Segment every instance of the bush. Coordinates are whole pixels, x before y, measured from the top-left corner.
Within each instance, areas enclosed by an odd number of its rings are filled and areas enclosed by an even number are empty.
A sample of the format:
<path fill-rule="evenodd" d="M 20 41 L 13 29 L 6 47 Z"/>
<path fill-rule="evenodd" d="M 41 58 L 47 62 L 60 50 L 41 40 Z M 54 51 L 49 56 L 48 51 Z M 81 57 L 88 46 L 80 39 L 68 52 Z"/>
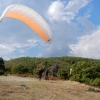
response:
<path fill-rule="evenodd" d="M 0 75 L 4 75 L 4 71 L 2 70 L 0 70 Z"/>
<path fill-rule="evenodd" d="M 58 77 L 65 80 L 68 78 L 68 74 L 67 70 L 61 69 L 60 69 L 57 74 Z"/>
<path fill-rule="evenodd" d="M 71 75 L 70 80 L 75 81 L 81 82 L 80 74 L 77 74 L 72 76 Z"/>
<path fill-rule="evenodd" d="M 33 71 L 33 75 L 37 75 L 37 70 L 35 68 Z"/>
<path fill-rule="evenodd" d="M 11 68 L 5 68 L 5 73 L 10 74 L 11 74 Z"/>
<path fill-rule="evenodd" d="M 99 86 L 100 88 L 100 78 L 96 78 L 93 82 L 94 87 L 95 86 Z"/>
<path fill-rule="evenodd" d="M 0 70 L 4 70 L 3 71 L 5 70 L 4 62 L 2 58 L 0 58 Z"/>
<path fill-rule="evenodd" d="M 86 84 L 90 85 L 91 79 L 89 78 L 87 78 L 84 80 Z"/>
<path fill-rule="evenodd" d="M 14 67 L 12 67 L 11 72 L 13 74 L 24 74 L 28 72 L 28 69 L 22 65 L 20 64 Z"/>
<path fill-rule="evenodd" d="M 62 67 L 58 70 L 57 75 L 58 77 L 65 80 L 69 78 L 69 71 L 67 67 L 67 66 L 63 67 Z"/>

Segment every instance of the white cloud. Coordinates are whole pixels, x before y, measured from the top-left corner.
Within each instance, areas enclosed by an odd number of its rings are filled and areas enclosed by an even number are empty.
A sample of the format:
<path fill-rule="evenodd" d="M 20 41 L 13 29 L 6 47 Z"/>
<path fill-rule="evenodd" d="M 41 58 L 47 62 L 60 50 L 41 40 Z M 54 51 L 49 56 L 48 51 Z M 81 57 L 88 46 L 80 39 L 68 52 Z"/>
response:
<path fill-rule="evenodd" d="M 79 25 L 80 29 L 82 28 L 82 33 L 87 34 L 91 34 L 91 32 L 95 29 L 95 25 L 91 22 L 85 17 L 79 17 L 76 19 Z M 80 27 L 81 26 L 83 27 Z"/>
<path fill-rule="evenodd" d="M 89 34 L 78 38 L 78 43 L 70 45 L 70 49 L 73 51 L 69 52 L 73 55 L 78 56 L 92 58 L 98 58 L 96 59 L 100 58 L 100 25 L 96 30 L 91 33 L 93 34 Z"/>
<path fill-rule="evenodd" d="M 57 0 L 53 2 L 52 3 L 49 7 L 48 9 L 48 13 L 50 20 L 67 20 L 65 21 L 69 22 L 74 19 L 76 15 L 79 11 L 79 10 L 87 5 L 91 0 L 71 0 L 67 3 L 64 2 L 66 1 L 62 2 L 61 0 Z"/>
<path fill-rule="evenodd" d="M 55 56 L 67 56 L 69 52 L 70 48 L 69 50 L 68 44 L 69 44 L 73 43 L 75 36 L 77 32 L 77 25 L 74 23 L 69 23 L 69 24 L 64 21 L 63 21 L 56 23 L 57 24 L 53 23 L 52 24 L 52 28 L 53 32 L 55 32 L 53 35 L 53 41 L 50 45 L 49 44 L 47 49 L 43 49 L 45 50 L 38 55 L 41 55 L 43 57 L 48 57 L 52 56 L 50 57 Z"/>
<path fill-rule="evenodd" d="M 63 3 L 59 1 L 54 1 L 56 2 L 53 2 L 50 6 L 48 10 L 48 14 L 50 15 L 51 19 L 58 20 L 63 16 L 64 12 L 64 4 Z"/>
<path fill-rule="evenodd" d="M 14 51 L 14 48 L 10 48 L 9 45 L 6 45 L 0 44 L 0 56 L 3 56 L 9 54 Z"/>

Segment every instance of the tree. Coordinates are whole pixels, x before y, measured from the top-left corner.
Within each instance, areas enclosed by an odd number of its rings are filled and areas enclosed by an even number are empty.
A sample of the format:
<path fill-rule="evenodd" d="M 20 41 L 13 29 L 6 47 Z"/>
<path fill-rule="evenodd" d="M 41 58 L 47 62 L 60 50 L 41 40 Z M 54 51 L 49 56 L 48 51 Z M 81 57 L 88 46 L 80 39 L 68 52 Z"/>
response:
<path fill-rule="evenodd" d="M 0 75 L 4 74 L 5 70 L 5 68 L 3 58 L 0 58 Z"/>
<path fill-rule="evenodd" d="M 12 71 L 11 69 L 12 74 L 24 74 L 28 72 L 28 68 L 24 67 L 24 66 L 20 64 L 14 67 L 12 67 Z"/>

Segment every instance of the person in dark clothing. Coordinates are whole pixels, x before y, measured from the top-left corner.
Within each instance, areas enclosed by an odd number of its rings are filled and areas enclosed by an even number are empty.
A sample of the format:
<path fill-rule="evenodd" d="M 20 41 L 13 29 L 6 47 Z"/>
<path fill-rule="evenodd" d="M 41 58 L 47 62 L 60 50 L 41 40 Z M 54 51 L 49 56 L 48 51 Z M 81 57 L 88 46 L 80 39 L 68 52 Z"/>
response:
<path fill-rule="evenodd" d="M 49 75 L 48 77 L 49 72 L 46 68 L 45 75 L 45 80 L 49 80 Z"/>
<path fill-rule="evenodd" d="M 40 80 L 38 81 L 40 81 L 42 77 L 42 72 L 43 74 L 44 70 L 43 68 L 40 68 L 37 73 L 38 73 L 38 78 L 36 78 Z"/>

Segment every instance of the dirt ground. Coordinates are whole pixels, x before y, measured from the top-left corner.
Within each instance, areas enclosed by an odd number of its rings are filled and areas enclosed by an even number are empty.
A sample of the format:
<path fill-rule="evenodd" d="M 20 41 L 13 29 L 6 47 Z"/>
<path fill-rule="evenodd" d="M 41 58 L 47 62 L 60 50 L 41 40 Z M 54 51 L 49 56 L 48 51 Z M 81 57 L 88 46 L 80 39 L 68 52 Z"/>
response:
<path fill-rule="evenodd" d="M 68 81 L 69 80 L 64 81 L 58 80 L 51 80 L 47 81 L 43 79 L 41 81 L 37 80 L 39 79 L 26 77 L 10 76 L 0 76 L 0 100 L 100 100 L 100 89 L 76 82 Z"/>

